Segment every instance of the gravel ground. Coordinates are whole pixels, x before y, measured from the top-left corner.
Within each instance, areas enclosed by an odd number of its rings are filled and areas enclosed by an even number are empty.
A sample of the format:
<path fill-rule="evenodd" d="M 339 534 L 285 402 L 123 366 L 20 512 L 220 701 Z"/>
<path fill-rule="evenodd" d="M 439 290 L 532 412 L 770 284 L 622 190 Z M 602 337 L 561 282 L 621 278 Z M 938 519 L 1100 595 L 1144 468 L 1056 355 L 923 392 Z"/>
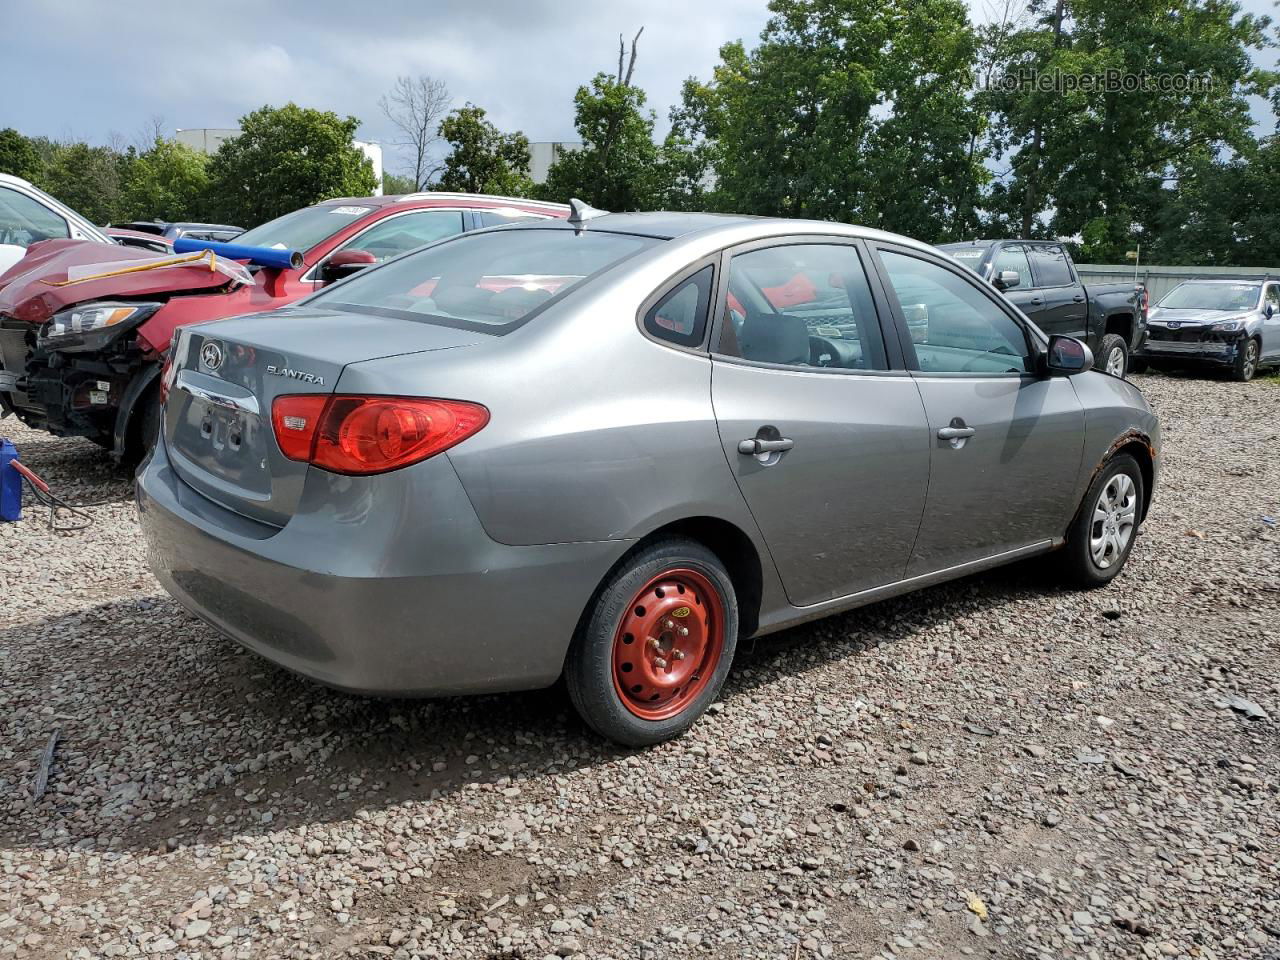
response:
<path fill-rule="evenodd" d="M 178 610 L 147 572 L 127 480 L 88 442 L 48 438 L 4 421 L 28 462 L 70 499 L 95 502 L 91 530 L 51 535 L 35 512 L 0 533 L 0 957 L 612 957 L 618 960 L 677 957 L 1115 957 L 1280 958 L 1280 533 L 1261 519 L 1280 516 L 1280 382 L 1231 383 L 1151 376 L 1136 378 L 1164 418 L 1167 471 L 1127 572 L 1108 590 L 1062 592 L 1036 567 L 1009 568 L 745 644 L 721 703 L 681 741 L 638 753 L 609 748 L 583 730 L 559 692 L 425 702 L 376 701 L 330 692 L 261 662 Z M 53 730 L 60 736 L 45 798 L 31 801 L 41 755 Z"/>

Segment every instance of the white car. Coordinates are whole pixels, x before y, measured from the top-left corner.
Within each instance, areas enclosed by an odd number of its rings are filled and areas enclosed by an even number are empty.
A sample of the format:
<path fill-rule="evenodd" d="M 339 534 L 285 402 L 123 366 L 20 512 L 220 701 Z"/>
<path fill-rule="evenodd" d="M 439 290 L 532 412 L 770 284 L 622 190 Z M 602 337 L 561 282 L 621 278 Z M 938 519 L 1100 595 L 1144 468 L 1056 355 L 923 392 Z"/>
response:
<path fill-rule="evenodd" d="M 104 243 L 113 243 L 102 231 L 80 215 L 23 179 L 0 172 L 0 275 L 5 272 L 25 256 L 27 248 L 38 241 L 54 238 L 72 238 Z"/>

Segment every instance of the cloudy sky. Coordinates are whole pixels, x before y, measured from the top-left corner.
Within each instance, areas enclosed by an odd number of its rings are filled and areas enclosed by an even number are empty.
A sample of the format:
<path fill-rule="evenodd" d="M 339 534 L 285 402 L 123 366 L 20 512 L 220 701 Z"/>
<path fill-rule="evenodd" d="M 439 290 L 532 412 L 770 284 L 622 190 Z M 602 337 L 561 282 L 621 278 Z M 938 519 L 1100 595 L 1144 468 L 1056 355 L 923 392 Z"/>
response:
<path fill-rule="evenodd" d="M 395 138 L 376 103 L 399 74 L 429 73 L 446 81 L 458 104 L 476 101 L 502 129 L 521 129 L 533 140 L 573 139 L 572 97 L 576 87 L 600 70 L 616 70 L 618 32 L 631 36 L 643 24 L 636 78 L 663 122 L 685 76 L 708 76 L 721 43 L 731 39 L 755 40 L 767 17 L 764 0 L 415 0 L 277 2 L 222 0 L 214 4 L 99 0 L 0 0 L 0 59 L 8 82 L 0 106 L 0 127 L 12 126 L 27 134 L 105 142 L 113 132 L 137 140 L 153 115 L 162 118 L 166 128 L 234 127 L 239 116 L 263 104 L 293 102 L 360 117 L 362 138 L 383 141 Z M 1274 0 L 1245 0 L 1246 9 L 1275 14 Z M 969 0 L 979 19 L 990 0 Z M 388 155 L 389 169 L 401 166 Z"/>

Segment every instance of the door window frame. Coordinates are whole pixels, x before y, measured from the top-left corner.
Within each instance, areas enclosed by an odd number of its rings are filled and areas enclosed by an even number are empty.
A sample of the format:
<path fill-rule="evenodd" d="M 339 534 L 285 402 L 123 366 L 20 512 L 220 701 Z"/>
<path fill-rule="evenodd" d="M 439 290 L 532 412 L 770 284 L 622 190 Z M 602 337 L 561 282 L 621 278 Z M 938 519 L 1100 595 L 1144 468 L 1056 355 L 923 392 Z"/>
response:
<path fill-rule="evenodd" d="M 873 241 L 871 245 L 872 260 L 883 295 L 888 303 L 906 368 L 912 377 L 950 379 L 976 378 L 987 379 L 1008 379 L 1013 377 L 1029 380 L 1043 380 L 1043 375 L 1035 371 L 1003 372 L 968 371 L 925 371 L 921 369 L 904 313 L 880 255 L 882 251 L 910 257 L 936 266 L 953 274 L 979 293 L 994 309 L 1003 314 L 1023 332 L 1034 367 L 1040 368 L 1047 345 L 1047 338 L 1032 325 L 1027 324 L 1012 305 L 1006 301 L 987 283 L 962 266 L 947 262 L 950 258 L 890 242 Z"/>
<path fill-rule="evenodd" d="M 997 263 L 1002 252 L 1011 248 L 1019 248 L 1027 265 L 1026 269 L 1029 283 L 1006 291 L 1006 295 L 1015 291 L 1027 291 L 1041 289 L 1031 259 L 1031 244 L 1021 241 L 997 244 L 992 257 L 989 273 L 992 282 L 998 277 Z"/>
<path fill-rule="evenodd" d="M 867 377 L 901 377 L 910 375 L 893 326 L 894 321 L 879 281 L 875 259 L 864 240 L 860 238 L 827 234 L 785 234 L 751 241 L 725 248 L 718 253 L 719 263 L 712 302 L 712 312 L 705 349 L 715 361 L 754 367 L 792 374 Z M 791 365 L 754 360 L 719 352 L 718 347 L 725 322 L 730 271 L 733 257 L 765 249 L 788 246 L 818 245 L 851 247 L 857 255 L 869 287 L 877 324 L 886 355 L 887 370 Z"/>

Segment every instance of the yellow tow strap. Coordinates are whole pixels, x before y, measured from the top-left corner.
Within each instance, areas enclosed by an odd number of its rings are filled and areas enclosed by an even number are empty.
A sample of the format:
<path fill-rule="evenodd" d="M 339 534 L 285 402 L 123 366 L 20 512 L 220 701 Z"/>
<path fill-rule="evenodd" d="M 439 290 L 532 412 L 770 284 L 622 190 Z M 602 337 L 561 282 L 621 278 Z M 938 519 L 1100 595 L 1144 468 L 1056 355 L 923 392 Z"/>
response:
<path fill-rule="evenodd" d="M 193 264 L 208 257 L 211 272 L 217 272 L 216 254 L 210 249 L 182 256 L 170 257 L 137 265 L 62 281 L 42 280 L 47 284 L 59 287 L 166 267 L 189 264 Z"/>

